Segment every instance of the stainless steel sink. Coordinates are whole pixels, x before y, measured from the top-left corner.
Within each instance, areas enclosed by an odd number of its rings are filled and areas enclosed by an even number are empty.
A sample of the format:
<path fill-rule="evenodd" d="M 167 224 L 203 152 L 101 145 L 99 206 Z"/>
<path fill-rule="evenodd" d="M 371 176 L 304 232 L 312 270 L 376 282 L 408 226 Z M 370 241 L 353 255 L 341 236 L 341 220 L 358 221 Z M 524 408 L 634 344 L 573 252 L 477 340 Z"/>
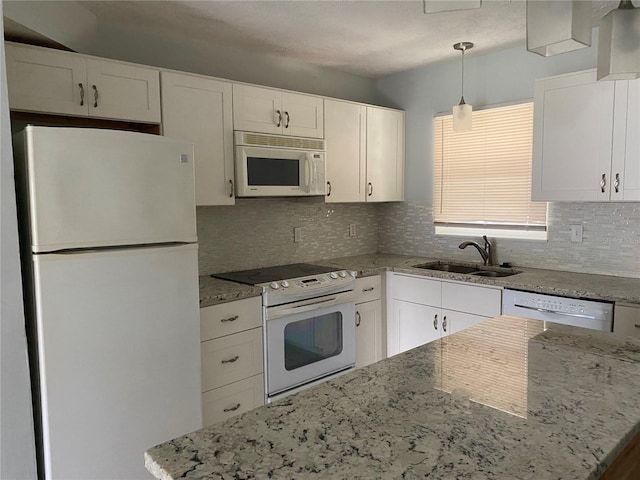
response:
<path fill-rule="evenodd" d="M 442 271 L 454 273 L 469 274 L 478 271 L 478 267 L 472 266 L 449 263 L 439 262 L 433 262 L 425 264 L 415 265 L 414 268 L 418 268 L 430 270 Z"/>
<path fill-rule="evenodd" d="M 445 262 L 432 262 L 428 263 L 416 265 L 412 267 L 422 269 L 447 272 L 464 274 L 476 276 L 489 277 L 495 278 L 500 277 L 508 277 L 520 273 L 519 271 L 515 271 L 508 269 L 503 269 L 499 267 L 489 267 L 468 265 Z"/>
<path fill-rule="evenodd" d="M 477 271 L 470 273 L 470 275 L 488 277 L 506 277 L 514 275 L 521 272 L 507 271 L 503 271 L 483 270 L 479 270 L 481 271 Z"/>

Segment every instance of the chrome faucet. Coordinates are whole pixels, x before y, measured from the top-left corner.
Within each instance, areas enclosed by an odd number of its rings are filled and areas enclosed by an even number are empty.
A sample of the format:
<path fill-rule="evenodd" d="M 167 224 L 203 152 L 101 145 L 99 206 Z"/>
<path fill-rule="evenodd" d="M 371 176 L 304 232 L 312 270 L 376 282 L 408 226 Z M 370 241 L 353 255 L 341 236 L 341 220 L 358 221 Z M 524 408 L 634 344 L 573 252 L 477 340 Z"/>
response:
<path fill-rule="evenodd" d="M 468 246 L 472 246 L 476 248 L 480 254 L 483 260 L 485 266 L 488 265 L 492 265 L 492 243 L 488 240 L 486 235 L 483 235 L 484 244 L 484 248 L 480 246 L 477 242 L 470 241 L 466 241 L 460 244 L 459 247 L 460 249 L 464 249 Z"/>

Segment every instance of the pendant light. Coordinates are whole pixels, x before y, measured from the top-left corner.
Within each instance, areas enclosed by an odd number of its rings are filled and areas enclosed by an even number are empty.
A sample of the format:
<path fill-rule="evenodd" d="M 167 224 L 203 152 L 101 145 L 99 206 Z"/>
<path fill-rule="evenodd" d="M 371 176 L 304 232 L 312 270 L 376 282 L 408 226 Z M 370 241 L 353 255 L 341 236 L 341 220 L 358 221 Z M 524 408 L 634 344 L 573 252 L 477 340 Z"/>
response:
<path fill-rule="evenodd" d="M 466 50 L 473 48 L 474 44 L 470 42 L 460 42 L 453 45 L 453 48 L 462 52 L 461 98 L 459 104 L 453 107 L 453 130 L 457 132 L 471 131 L 472 127 L 472 106 L 465 103 L 464 96 L 464 54 Z"/>
<path fill-rule="evenodd" d="M 622 0 L 617 8 L 608 13 L 600 22 L 597 67 L 597 80 L 628 80 L 640 78 L 640 8 L 636 8 L 630 0 Z"/>
<path fill-rule="evenodd" d="M 545 57 L 551 56 L 590 46 L 592 34 L 592 14 L 591 1 L 577 0 L 527 0 L 526 7 L 526 24 L 527 50 Z"/>

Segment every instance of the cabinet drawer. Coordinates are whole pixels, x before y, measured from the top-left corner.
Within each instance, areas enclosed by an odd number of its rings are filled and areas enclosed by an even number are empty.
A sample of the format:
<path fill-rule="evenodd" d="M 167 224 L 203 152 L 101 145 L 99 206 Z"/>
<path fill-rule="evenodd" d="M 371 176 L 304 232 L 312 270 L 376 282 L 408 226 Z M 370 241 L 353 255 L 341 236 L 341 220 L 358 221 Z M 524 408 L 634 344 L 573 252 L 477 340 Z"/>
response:
<path fill-rule="evenodd" d="M 410 302 L 439 307 L 441 304 L 441 281 L 424 278 L 393 274 L 391 277 L 391 298 Z"/>
<path fill-rule="evenodd" d="M 225 385 L 262 373 L 263 369 L 263 350 L 262 327 L 201 343 L 202 379 L 202 388 L 203 392 Z"/>
<path fill-rule="evenodd" d="M 200 309 L 200 316 L 201 324 L 200 333 L 201 341 L 205 341 L 262 326 L 262 306 L 261 297 L 254 297 L 237 301 L 207 307 Z"/>
<path fill-rule="evenodd" d="M 203 427 L 209 426 L 258 407 L 264 404 L 264 390 L 263 375 L 261 374 L 215 389 L 202 393 Z"/>
<path fill-rule="evenodd" d="M 442 282 L 442 308 L 447 309 L 470 313 L 487 317 L 499 316 L 501 314 L 502 290 L 498 289 L 472 285 Z"/>
<path fill-rule="evenodd" d="M 361 303 L 382 299 L 381 288 L 381 276 L 379 275 L 361 278 L 357 278 L 355 281 L 355 290 L 356 298 L 355 303 Z"/>
<path fill-rule="evenodd" d="M 640 305 L 636 306 L 630 306 L 616 305 L 614 312 L 614 325 L 613 330 L 616 335 L 640 338 Z"/>

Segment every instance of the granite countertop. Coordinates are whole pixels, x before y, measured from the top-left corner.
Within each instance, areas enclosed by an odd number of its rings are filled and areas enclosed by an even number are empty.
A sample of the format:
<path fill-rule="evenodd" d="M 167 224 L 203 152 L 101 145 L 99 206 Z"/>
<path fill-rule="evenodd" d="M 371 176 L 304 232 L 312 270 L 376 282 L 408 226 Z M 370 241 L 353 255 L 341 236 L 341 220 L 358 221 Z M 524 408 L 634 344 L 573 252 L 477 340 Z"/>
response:
<path fill-rule="evenodd" d="M 402 479 L 492 479 L 497 480 L 598 479 L 640 429 L 640 340 L 621 340 L 611 335 L 562 325 L 543 332 L 542 322 L 503 316 L 364 368 L 231 419 L 156 446 L 145 453 L 146 468 L 159 479 Z"/>
<path fill-rule="evenodd" d="M 522 272 L 512 276 L 499 278 L 482 277 L 414 268 L 414 265 L 436 261 L 440 259 L 377 253 L 309 262 L 315 264 L 356 271 L 359 276 L 368 276 L 390 271 L 481 284 L 491 285 L 561 296 L 617 302 L 640 304 L 640 278 L 631 278 L 519 267 L 515 265 L 514 270 Z M 200 276 L 200 303 L 201 307 L 262 294 L 259 288 L 212 278 L 208 276 Z"/>

